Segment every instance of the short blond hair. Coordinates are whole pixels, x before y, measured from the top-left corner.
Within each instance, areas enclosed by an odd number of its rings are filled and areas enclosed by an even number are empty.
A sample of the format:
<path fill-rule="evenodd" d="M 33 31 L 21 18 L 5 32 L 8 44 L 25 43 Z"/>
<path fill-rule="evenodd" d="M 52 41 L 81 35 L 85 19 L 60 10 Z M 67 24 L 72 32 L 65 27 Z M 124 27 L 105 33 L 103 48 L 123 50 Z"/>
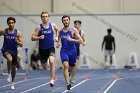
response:
<path fill-rule="evenodd" d="M 41 18 L 43 14 L 48 14 L 48 16 L 50 16 L 48 12 L 49 11 L 43 11 L 41 14 Z"/>

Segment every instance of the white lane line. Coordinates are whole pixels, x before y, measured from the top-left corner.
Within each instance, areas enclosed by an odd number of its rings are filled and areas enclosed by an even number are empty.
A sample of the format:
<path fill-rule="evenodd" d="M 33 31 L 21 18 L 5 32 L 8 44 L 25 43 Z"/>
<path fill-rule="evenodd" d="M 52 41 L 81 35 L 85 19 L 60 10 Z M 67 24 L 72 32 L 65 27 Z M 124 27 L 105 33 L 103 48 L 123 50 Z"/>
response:
<path fill-rule="evenodd" d="M 61 89 L 63 87 L 58 87 L 60 88 L 56 88 L 56 89 L 52 91 L 52 93 L 56 93 L 56 91 Z"/>
<path fill-rule="evenodd" d="M 83 80 L 83 81 L 72 87 L 70 88 L 72 89 L 78 86 L 87 81 L 88 80 Z M 69 91 L 70 90 L 65 90 L 65 91 L 61 93 L 65 93 Z"/>
<path fill-rule="evenodd" d="M 97 93 L 104 93 L 102 91 L 112 82 L 112 78 L 99 90 Z"/>
<path fill-rule="evenodd" d="M 48 82 L 43 84 L 32 88 L 24 91 L 22 92 L 19 93 L 25 93 L 36 89 L 44 86 L 50 83 Z"/>
<path fill-rule="evenodd" d="M 36 78 L 24 80 L 19 81 L 14 83 L 15 85 L 23 82 L 32 80 L 41 79 L 49 79 L 49 77 L 44 77 L 46 78 Z M 10 84 L 2 86 L 0 88 L 2 88 L 10 86 Z M 5 81 L 6 81 L 6 80 L 5 79 Z"/>
<path fill-rule="evenodd" d="M 26 81 L 23 80 L 15 83 L 13 84 L 16 84 L 21 83 Z M 2 88 L 10 86 L 10 84 L 2 86 L 0 88 Z"/>
<path fill-rule="evenodd" d="M 95 79 L 93 80 L 103 79 L 112 78 L 112 76 L 108 77 L 110 76 L 106 77 L 102 77 L 90 78 L 89 80 Z M 56 91 L 61 89 L 62 88 L 64 87 L 58 87 L 60 88 L 57 88 L 51 92 L 54 92 L 52 93 L 56 92 Z M 82 79 L 83 75 L 82 77 L 80 77 L 76 80 L 74 81 L 80 80 L 78 79 Z M 61 80 L 63 79 L 59 79 L 57 80 Z"/>
<path fill-rule="evenodd" d="M 115 84 L 117 80 L 115 79 L 111 84 L 103 93 L 107 93 L 111 87 Z"/>
<path fill-rule="evenodd" d="M 76 80 L 75 81 L 79 80 L 85 77 L 86 76 L 87 76 L 93 72 L 90 72 L 86 74 L 81 76 L 82 77 L 76 77 Z M 53 93 L 57 91 L 58 90 L 62 89 L 64 87 L 60 87 L 58 88 L 51 92 L 53 92 Z M 61 80 L 63 79 L 58 79 Z"/>

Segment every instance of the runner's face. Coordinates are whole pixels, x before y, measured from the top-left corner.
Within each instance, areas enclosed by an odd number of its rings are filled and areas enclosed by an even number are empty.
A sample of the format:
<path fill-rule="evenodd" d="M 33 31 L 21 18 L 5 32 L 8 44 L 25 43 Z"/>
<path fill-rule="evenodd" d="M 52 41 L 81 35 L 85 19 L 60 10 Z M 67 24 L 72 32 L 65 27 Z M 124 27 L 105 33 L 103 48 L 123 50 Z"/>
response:
<path fill-rule="evenodd" d="M 15 24 L 13 20 L 9 20 L 8 23 L 8 25 L 10 29 L 14 29 Z"/>
<path fill-rule="evenodd" d="M 81 24 L 77 22 L 77 23 L 74 24 L 74 26 L 78 31 L 80 28 Z"/>
<path fill-rule="evenodd" d="M 50 16 L 46 13 L 44 14 L 42 14 L 41 18 L 43 23 L 48 23 L 49 17 Z"/>
<path fill-rule="evenodd" d="M 63 18 L 62 22 L 64 26 L 65 27 L 69 27 L 70 23 L 70 21 L 68 17 L 64 17 L 66 18 Z"/>

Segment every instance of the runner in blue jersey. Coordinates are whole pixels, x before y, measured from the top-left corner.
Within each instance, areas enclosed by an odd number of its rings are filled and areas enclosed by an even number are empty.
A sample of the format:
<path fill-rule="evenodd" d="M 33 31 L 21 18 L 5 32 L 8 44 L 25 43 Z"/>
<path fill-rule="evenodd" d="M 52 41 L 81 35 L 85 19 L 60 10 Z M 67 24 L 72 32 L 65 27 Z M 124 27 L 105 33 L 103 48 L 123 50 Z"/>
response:
<path fill-rule="evenodd" d="M 70 16 L 64 15 L 62 18 L 62 22 L 64 26 L 60 31 L 58 40 L 57 47 L 61 46 L 60 45 L 60 38 L 61 40 L 61 44 L 62 46 L 60 52 L 61 61 L 62 61 L 64 69 L 63 70 L 64 75 L 66 82 L 68 91 L 69 89 L 70 91 L 71 86 L 69 76 L 69 68 L 71 68 L 72 70 L 73 66 L 75 66 L 77 56 L 76 51 L 75 43 L 82 43 L 82 40 L 76 28 L 71 28 L 70 25 Z M 76 39 L 75 40 L 75 35 L 78 38 Z"/>
<path fill-rule="evenodd" d="M 11 83 L 10 84 L 11 89 L 15 89 L 14 85 L 14 81 L 16 74 L 17 57 L 18 52 L 17 50 L 18 46 L 22 47 L 23 45 L 21 32 L 20 32 L 16 29 L 15 28 L 16 19 L 12 17 L 8 17 L 10 18 L 7 18 L 7 23 L 9 27 L 3 30 L 0 30 L 0 36 L 2 35 L 4 36 L 4 40 L 2 50 L 3 56 L 6 58 L 7 62 L 8 74 L 7 81 Z"/>
<path fill-rule="evenodd" d="M 42 68 L 46 68 L 45 65 L 47 62 L 47 60 L 49 60 L 50 68 L 50 72 L 51 76 L 50 85 L 52 88 L 54 85 L 55 69 L 55 54 L 54 41 L 58 41 L 58 34 L 59 30 L 58 26 L 54 23 L 49 23 L 49 15 L 47 11 L 43 11 L 41 14 L 41 18 L 43 23 L 39 25 L 35 28 L 35 30 L 32 35 L 31 39 L 33 40 L 31 41 L 35 41 L 39 40 L 39 52 L 42 66 L 44 67 Z M 54 36 L 55 34 L 55 38 L 54 40 Z"/>
<path fill-rule="evenodd" d="M 74 67 L 72 72 L 70 81 L 71 83 L 75 83 L 74 80 L 74 78 L 76 74 L 77 68 L 79 63 L 80 51 L 80 44 L 79 43 L 75 43 L 76 48 L 77 52 L 77 58 L 76 63 Z M 84 32 L 85 31 L 81 30 L 81 23 L 83 23 L 79 20 L 75 20 L 74 23 L 74 27 L 78 30 L 81 37 L 83 41 L 82 45 L 85 46 L 86 45 L 86 41 Z M 77 40 L 77 37 L 76 38 Z"/>

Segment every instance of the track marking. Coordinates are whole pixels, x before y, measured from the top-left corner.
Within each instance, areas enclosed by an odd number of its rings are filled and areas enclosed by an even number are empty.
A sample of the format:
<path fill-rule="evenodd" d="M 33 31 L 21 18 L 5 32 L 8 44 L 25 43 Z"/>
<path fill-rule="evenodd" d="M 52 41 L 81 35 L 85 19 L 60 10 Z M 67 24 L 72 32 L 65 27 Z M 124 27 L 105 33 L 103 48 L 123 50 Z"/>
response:
<path fill-rule="evenodd" d="M 48 82 L 43 84 L 32 88 L 24 91 L 22 92 L 19 93 L 25 93 L 36 89 L 44 86 L 50 83 Z"/>
<path fill-rule="evenodd" d="M 78 86 L 87 81 L 88 80 L 83 80 L 83 81 L 79 83 L 72 87 L 70 88 L 72 89 Z M 70 90 L 65 90 L 65 91 L 61 93 L 65 93 L 69 91 Z"/>
<path fill-rule="evenodd" d="M 49 79 L 49 77 L 45 77 L 47 78 L 36 78 L 24 80 L 19 81 L 14 83 L 15 85 L 26 81 L 26 82 L 29 81 L 39 79 Z M 2 86 L 0 88 L 2 88 L 10 86 L 10 84 Z"/>
<path fill-rule="evenodd" d="M 103 93 L 107 93 L 111 87 L 115 84 L 117 80 L 115 78 L 114 80 L 111 84 Z"/>
<path fill-rule="evenodd" d="M 97 93 L 104 93 L 102 92 L 103 90 L 104 89 L 112 82 L 112 78 L 99 90 Z"/>
<path fill-rule="evenodd" d="M 81 76 L 82 77 L 78 77 L 75 81 L 79 80 L 92 73 L 93 72 L 90 72 L 86 74 Z M 60 87 L 58 88 L 51 92 L 56 92 L 58 90 L 62 89 L 64 87 Z M 61 79 L 60 78 L 60 80 L 61 80 Z"/>
<path fill-rule="evenodd" d="M 13 83 L 16 84 L 21 83 L 26 81 L 23 80 L 21 81 Z M 10 84 L 6 85 L 5 85 L 1 87 L 0 88 L 2 88 L 10 86 Z"/>

